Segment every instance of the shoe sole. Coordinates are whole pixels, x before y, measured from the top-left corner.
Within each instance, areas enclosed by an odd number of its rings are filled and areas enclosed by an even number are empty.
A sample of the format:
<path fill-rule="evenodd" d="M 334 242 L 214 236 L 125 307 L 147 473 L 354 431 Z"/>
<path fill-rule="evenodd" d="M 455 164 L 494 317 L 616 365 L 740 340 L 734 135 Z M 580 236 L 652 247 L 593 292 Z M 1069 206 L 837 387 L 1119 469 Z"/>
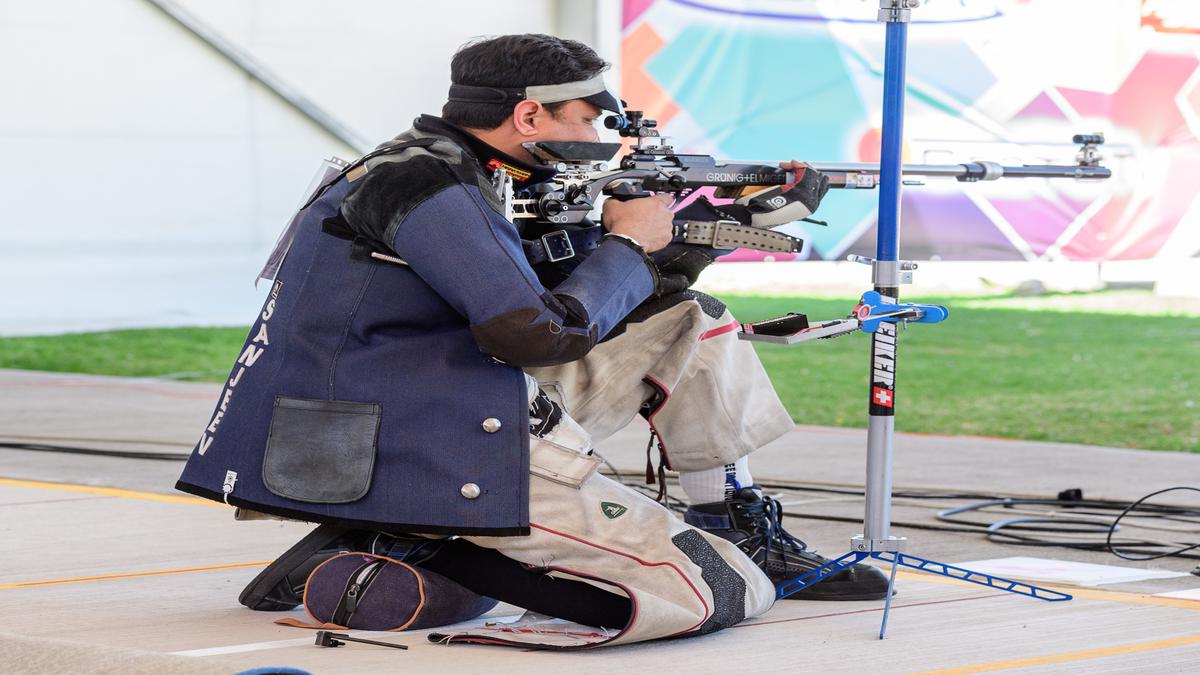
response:
<path fill-rule="evenodd" d="M 255 611 L 276 611 L 289 610 L 299 605 L 287 606 L 274 600 L 268 600 L 267 596 L 297 568 L 319 551 L 327 547 L 351 529 L 322 524 L 296 543 L 258 574 L 239 594 L 239 603 Z"/>

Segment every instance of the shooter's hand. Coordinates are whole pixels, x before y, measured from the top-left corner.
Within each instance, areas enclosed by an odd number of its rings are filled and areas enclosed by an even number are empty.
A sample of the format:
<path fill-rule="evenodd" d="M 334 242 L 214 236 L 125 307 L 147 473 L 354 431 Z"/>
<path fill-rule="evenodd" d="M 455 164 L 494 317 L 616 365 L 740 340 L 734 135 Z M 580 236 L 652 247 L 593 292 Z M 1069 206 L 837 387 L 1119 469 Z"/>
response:
<path fill-rule="evenodd" d="M 623 201 L 613 199 L 606 200 L 603 207 L 601 221 L 605 228 L 610 232 L 631 237 L 639 243 L 647 253 L 658 251 L 668 244 L 672 239 L 674 214 L 669 208 L 673 200 L 669 195 L 661 194 Z"/>
<path fill-rule="evenodd" d="M 695 283 L 702 271 L 718 257 L 731 252 L 697 244 L 672 242 L 650 256 L 657 266 L 659 280 L 654 295 L 660 296 L 683 291 Z M 748 220 L 745 208 L 725 206 L 718 210 L 705 196 L 701 196 L 676 212 L 674 217 L 678 221 L 688 221 L 711 222 L 732 220 L 737 221 L 744 216 Z"/>
<path fill-rule="evenodd" d="M 806 163 L 793 160 L 780 163 L 780 168 L 794 173 L 794 178 L 790 183 L 756 192 L 738 199 L 735 203 L 746 207 L 751 215 L 751 224 L 757 227 L 769 228 L 805 218 L 815 212 L 829 188 L 828 177 L 813 169 Z"/>

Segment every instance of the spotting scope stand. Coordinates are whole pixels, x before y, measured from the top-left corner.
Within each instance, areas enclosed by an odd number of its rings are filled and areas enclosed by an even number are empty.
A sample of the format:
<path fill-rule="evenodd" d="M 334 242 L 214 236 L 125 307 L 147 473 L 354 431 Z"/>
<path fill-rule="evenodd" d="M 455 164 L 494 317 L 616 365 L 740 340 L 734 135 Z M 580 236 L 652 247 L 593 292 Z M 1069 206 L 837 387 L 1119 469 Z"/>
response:
<path fill-rule="evenodd" d="M 938 305 L 899 304 L 899 285 L 910 280 L 915 263 L 899 260 L 899 225 L 901 180 L 904 173 L 951 176 L 965 181 L 992 180 L 1004 175 L 1085 178 L 1107 178 L 1110 172 L 1100 166 L 1094 147 L 1104 141 L 1101 135 L 1076 136 L 1075 141 L 1083 144 L 1076 166 L 1004 167 L 986 162 L 940 167 L 928 172 L 901 165 L 906 68 L 907 29 L 912 9 L 918 6 L 918 0 L 880 0 L 879 21 L 886 23 L 882 145 L 878 176 L 879 199 L 876 255 L 874 259 L 852 256 L 851 260 L 872 265 L 874 290 L 867 292 L 847 318 L 809 325 L 806 316 L 795 314 L 759 324 L 744 325 L 738 335 L 740 339 L 781 344 L 793 344 L 860 331 L 872 335 L 870 386 L 863 532 L 850 540 L 851 551 L 812 571 L 777 586 L 777 598 L 785 598 L 868 558 L 891 564 L 879 638 L 884 639 L 898 565 L 1046 601 L 1066 601 L 1073 597 L 1061 592 L 973 571 L 905 553 L 907 539 L 890 535 L 898 323 L 937 323 L 948 318 L 948 310 Z M 826 165 L 817 170 L 842 171 L 864 187 L 875 188 L 875 168 L 862 165 Z"/>

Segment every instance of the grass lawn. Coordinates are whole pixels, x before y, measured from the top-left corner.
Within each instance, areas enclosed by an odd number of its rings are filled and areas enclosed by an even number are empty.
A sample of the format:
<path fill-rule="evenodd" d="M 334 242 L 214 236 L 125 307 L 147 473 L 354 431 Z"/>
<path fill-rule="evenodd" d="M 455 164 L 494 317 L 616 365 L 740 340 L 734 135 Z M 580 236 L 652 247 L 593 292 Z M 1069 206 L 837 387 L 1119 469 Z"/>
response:
<path fill-rule="evenodd" d="M 951 298 L 939 300 L 951 308 L 950 320 L 938 325 L 913 325 L 901 333 L 898 347 L 897 430 L 912 432 L 977 435 L 1140 448 L 1200 452 L 1200 316 L 1141 316 L 1003 308 Z M 218 381 L 224 377 L 245 336 L 245 328 L 178 328 L 0 339 L 0 367 Z M 865 333 L 791 346 L 755 345 L 789 411 L 800 424 L 865 427 L 869 342 Z M 815 321 L 843 317 L 854 303 L 850 299 L 724 296 L 737 317 L 746 322 L 800 310 Z"/>
<path fill-rule="evenodd" d="M 897 429 L 910 432 L 978 435 L 1126 447 L 1200 452 L 1200 317 L 1128 316 L 1109 314 L 985 308 L 955 308 L 955 299 L 921 299 L 948 305 L 951 318 L 939 325 L 913 325 L 902 331 L 898 340 Z M 794 346 L 760 345 L 758 351 L 791 415 L 802 424 L 865 427 L 868 390 L 869 338 L 863 333 Z M 799 310 L 815 320 L 841 317 L 850 303 L 825 299 L 731 297 L 730 304 L 742 322 Z"/>
<path fill-rule="evenodd" d="M 220 381 L 226 376 L 246 336 L 247 328 L 243 327 L 143 329 L 69 334 L 54 336 L 6 338 L 0 339 L 0 368 L 7 368 L 146 377 L 165 377 L 187 380 Z"/>

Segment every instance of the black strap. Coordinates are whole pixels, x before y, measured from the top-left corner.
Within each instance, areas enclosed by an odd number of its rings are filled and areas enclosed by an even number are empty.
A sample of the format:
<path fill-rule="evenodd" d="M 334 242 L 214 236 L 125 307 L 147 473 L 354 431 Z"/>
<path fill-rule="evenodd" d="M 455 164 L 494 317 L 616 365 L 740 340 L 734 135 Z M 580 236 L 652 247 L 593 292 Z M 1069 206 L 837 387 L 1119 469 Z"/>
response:
<path fill-rule="evenodd" d="M 528 261 L 532 265 L 548 262 L 556 262 L 588 254 L 597 248 L 604 233 L 603 227 L 599 225 L 588 227 L 565 229 L 550 232 L 537 239 L 530 240 L 522 239 L 522 246 Z"/>
<path fill-rule="evenodd" d="M 512 105 L 526 99 L 525 88 L 514 88 L 451 84 L 449 91 L 448 100 L 452 102 L 462 102 L 492 104 Z"/>
<path fill-rule="evenodd" d="M 350 172 L 370 159 L 414 147 L 427 147 L 437 142 L 437 138 L 423 138 L 410 141 L 398 142 L 384 146 L 366 154 L 343 168 L 340 172 L 318 188 L 309 199 L 299 210 L 302 211 L 310 206 L 318 199 L 331 187 Z"/>
<path fill-rule="evenodd" d="M 565 578 L 548 574 L 546 569 L 523 564 L 494 550 L 480 547 L 463 539 L 449 540 L 432 558 L 420 564 L 422 568 L 442 575 L 477 593 L 539 613 L 586 625 L 621 629 L 628 625 L 633 613 L 632 604 L 628 597 L 576 578 Z"/>

